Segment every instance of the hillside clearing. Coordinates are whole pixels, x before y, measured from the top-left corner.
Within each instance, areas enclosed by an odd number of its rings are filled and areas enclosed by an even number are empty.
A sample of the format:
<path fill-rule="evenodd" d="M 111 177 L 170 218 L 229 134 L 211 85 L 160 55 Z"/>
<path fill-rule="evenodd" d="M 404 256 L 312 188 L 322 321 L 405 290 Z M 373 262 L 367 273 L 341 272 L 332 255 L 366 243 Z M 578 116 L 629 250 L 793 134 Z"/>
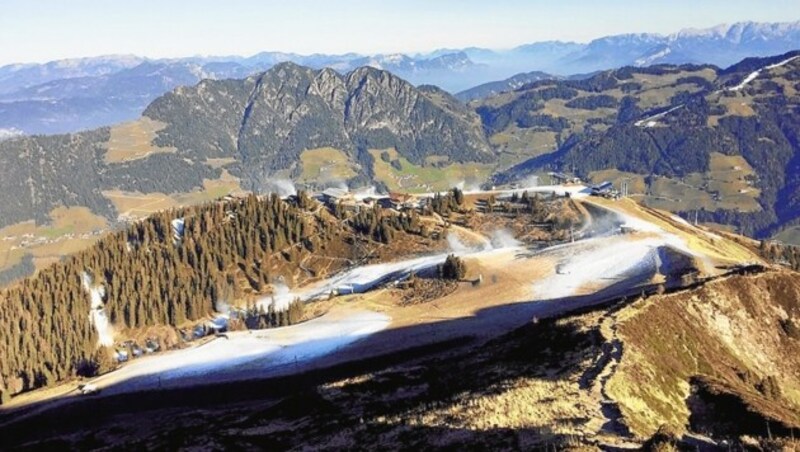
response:
<path fill-rule="evenodd" d="M 144 117 L 137 120 L 113 126 L 110 130 L 110 138 L 107 144 L 107 151 L 104 156 L 105 163 L 116 163 L 140 159 L 156 153 L 176 153 L 176 148 L 169 148 L 159 147 L 152 144 L 157 132 L 165 128 L 167 124 Z"/>
<path fill-rule="evenodd" d="M 477 186 L 487 179 L 492 170 L 492 165 L 473 163 L 454 163 L 443 167 L 414 165 L 406 159 L 398 154 L 395 149 L 369 150 L 374 160 L 375 179 L 385 184 L 390 190 L 415 193 L 421 193 L 446 190 L 456 185 Z M 389 162 L 385 161 L 380 155 L 385 152 L 389 155 Z M 393 166 L 390 162 L 398 162 L 400 169 Z"/>
<path fill-rule="evenodd" d="M 357 172 L 353 165 L 349 160 L 347 155 L 342 151 L 334 148 L 326 147 L 327 148 L 310 149 L 302 152 L 300 158 L 302 165 L 302 173 L 299 180 L 301 182 L 318 184 L 323 185 L 327 183 L 341 183 L 355 176 Z"/>

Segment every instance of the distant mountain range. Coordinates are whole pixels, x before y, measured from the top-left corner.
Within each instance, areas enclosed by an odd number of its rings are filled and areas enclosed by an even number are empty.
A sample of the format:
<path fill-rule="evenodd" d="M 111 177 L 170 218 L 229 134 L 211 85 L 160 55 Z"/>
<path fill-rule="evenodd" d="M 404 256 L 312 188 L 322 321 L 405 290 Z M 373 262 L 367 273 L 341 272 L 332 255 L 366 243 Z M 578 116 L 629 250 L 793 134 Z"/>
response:
<path fill-rule="evenodd" d="M 369 56 L 352 53 L 337 55 L 264 52 L 249 57 L 229 56 L 154 60 L 127 55 L 64 60 L 41 64 L 16 64 L 0 67 L 0 130 L 20 130 L 28 134 L 73 132 L 136 118 L 153 99 L 177 86 L 194 84 L 203 79 L 241 78 L 264 71 L 281 62 L 291 62 L 316 69 L 329 67 L 342 74 L 364 65 L 386 70 L 416 85 L 432 84 L 454 93 L 482 84 L 533 71 L 565 76 L 629 66 L 696 63 L 725 67 L 747 57 L 781 54 L 800 47 L 800 23 L 760 23 L 746 22 L 700 30 L 685 30 L 670 35 L 648 34 L 628 34 L 604 37 L 585 43 L 550 41 L 523 45 L 507 50 L 493 50 L 474 47 L 462 49 L 440 49 L 427 54 L 388 54 Z M 489 94 L 503 88 L 496 86 L 485 90 Z"/>

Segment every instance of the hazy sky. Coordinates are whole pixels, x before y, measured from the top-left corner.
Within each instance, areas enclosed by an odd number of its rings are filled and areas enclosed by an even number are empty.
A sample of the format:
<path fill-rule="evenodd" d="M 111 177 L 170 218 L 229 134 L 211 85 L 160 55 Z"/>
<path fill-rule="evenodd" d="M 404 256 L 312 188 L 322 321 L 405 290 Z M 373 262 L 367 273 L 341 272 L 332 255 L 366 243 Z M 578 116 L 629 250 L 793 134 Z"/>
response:
<path fill-rule="evenodd" d="M 420 52 L 438 48 L 475 46 L 501 48 L 543 40 L 587 41 L 604 35 L 634 32 L 670 33 L 688 27 L 700 28 L 746 20 L 769 22 L 800 21 L 800 0 L 635 0 L 555 0 L 533 1 L 511 0 L 282 0 L 3 0 L 0 4 L 0 63 L 44 61 L 60 58 L 128 53 L 152 57 L 171 57 L 197 55 L 253 54 L 267 49 L 303 53 L 337 53 Z"/>

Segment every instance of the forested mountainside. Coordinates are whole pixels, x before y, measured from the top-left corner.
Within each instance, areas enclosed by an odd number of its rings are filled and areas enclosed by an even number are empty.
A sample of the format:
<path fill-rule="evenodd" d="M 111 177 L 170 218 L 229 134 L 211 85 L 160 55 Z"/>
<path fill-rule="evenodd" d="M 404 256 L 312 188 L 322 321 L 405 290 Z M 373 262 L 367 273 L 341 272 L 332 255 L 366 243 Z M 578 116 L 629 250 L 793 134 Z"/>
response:
<path fill-rule="evenodd" d="M 338 270 L 346 261 L 365 258 L 370 253 L 369 238 L 388 243 L 395 234 L 422 234 L 422 228 L 415 214 L 394 214 L 380 210 L 364 210 L 344 223 L 301 193 L 289 203 L 274 195 L 260 198 L 253 195 L 241 199 L 161 212 L 118 232 L 107 235 L 93 246 L 45 269 L 36 275 L 0 292 L 0 348 L 4 351 L 0 364 L 0 396 L 37 388 L 77 375 L 90 375 L 107 370 L 112 363 L 109 346 L 114 344 L 109 328 L 123 330 L 157 327 L 183 327 L 222 310 L 221 305 L 271 292 L 280 281 L 297 282 Z"/>
<path fill-rule="evenodd" d="M 175 147 L 180 154 L 193 159 L 233 157 L 239 162 L 230 168 L 249 187 L 278 170 L 292 170 L 303 150 L 327 147 L 336 148 L 369 166 L 368 149 L 394 148 L 412 163 L 423 163 L 428 156 L 442 156 L 453 162 L 476 161 L 483 162 L 492 161 L 493 154 L 481 130 L 478 117 L 445 92 L 431 87 L 416 88 L 407 82 L 386 72 L 367 67 L 358 69 L 343 77 L 329 69 L 316 71 L 286 62 L 259 76 L 239 81 L 206 81 L 193 88 L 181 88 L 158 99 L 145 110 L 144 116 L 167 124 L 155 140 L 156 145 Z"/>
<path fill-rule="evenodd" d="M 797 162 L 800 157 L 800 107 L 797 94 L 800 87 L 800 52 L 792 53 L 765 59 L 750 59 L 725 70 L 707 66 L 656 66 L 648 68 L 626 68 L 602 73 L 586 80 L 537 82 L 517 90 L 488 98 L 475 105 L 493 142 L 506 154 L 536 154 L 531 158 L 498 174 L 494 181 L 504 182 L 547 170 L 573 171 L 589 179 L 612 179 L 619 184 L 628 180 L 632 193 L 642 196 L 645 203 L 687 214 L 697 212 L 701 220 L 736 225 L 747 235 L 766 235 L 780 226 L 800 219 L 797 201 L 799 195 Z M 550 146 L 541 151 L 518 143 L 523 140 L 533 143 L 549 140 Z"/>
<path fill-rule="evenodd" d="M 68 135 L 26 137 L 0 142 L 0 172 L 3 176 L 0 180 L 0 227 L 31 219 L 43 224 L 49 222 L 49 213 L 58 206 L 87 206 L 92 212 L 110 219 L 116 219 L 117 213 L 114 206 L 103 194 L 103 190 L 119 189 L 129 191 L 175 193 L 203 187 L 203 179 L 214 179 L 220 175 L 221 170 L 188 161 L 175 154 L 164 153 L 124 162 L 107 163 L 104 159 L 109 141 L 109 128 Z"/>
<path fill-rule="evenodd" d="M 371 158 L 366 149 L 394 148 L 408 160 L 421 163 L 433 155 L 452 162 L 476 161 L 489 162 L 494 158 L 476 114 L 445 92 L 433 87 L 417 88 L 387 72 L 369 68 L 358 69 L 343 77 L 329 69 L 316 71 L 285 62 L 263 74 L 243 80 L 204 81 L 194 87 L 181 88 L 156 100 L 146 109 L 145 118 L 129 127 L 115 127 L 69 135 L 23 137 L 0 142 L 0 227 L 31 219 L 43 224 L 56 206 L 84 206 L 112 221 L 120 213 L 103 192 L 114 190 L 144 193 L 183 193 L 203 188 L 203 181 L 219 179 L 222 171 L 212 160 L 222 161 L 246 188 L 258 190 L 278 172 L 297 178 L 302 171 L 298 157 L 303 150 L 329 147 L 344 151 L 357 172 L 350 176 L 363 184 L 371 180 Z"/>
<path fill-rule="evenodd" d="M 796 273 L 779 269 L 760 269 L 751 274 L 730 275 L 696 287 L 613 302 L 607 306 L 557 319 L 541 319 L 489 341 L 448 341 L 403 355 L 390 355 L 297 376 L 179 390 L 132 394 L 124 398 L 83 398 L 72 408 L 5 426 L 10 443 L 42 448 L 67 445 L 118 448 L 137 446 L 166 447 L 283 448 L 337 444 L 350 449 L 368 443 L 391 448 L 439 446 L 460 449 L 478 444 L 486 449 L 584 448 L 590 450 L 638 443 L 645 450 L 688 450 L 737 447 L 759 450 L 794 450 L 800 425 L 797 375 L 800 331 L 800 289 Z M 57 428 L 41 428 L 49 422 Z M 295 428 L 300 423 L 314 428 Z"/>

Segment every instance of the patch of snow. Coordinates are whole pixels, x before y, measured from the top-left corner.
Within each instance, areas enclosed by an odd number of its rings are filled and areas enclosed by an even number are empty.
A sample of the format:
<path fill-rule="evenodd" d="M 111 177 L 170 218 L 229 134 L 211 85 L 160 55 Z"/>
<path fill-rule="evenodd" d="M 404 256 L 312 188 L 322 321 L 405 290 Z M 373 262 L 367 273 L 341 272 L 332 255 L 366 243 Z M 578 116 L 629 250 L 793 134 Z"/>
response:
<path fill-rule="evenodd" d="M 776 68 L 781 67 L 793 61 L 798 58 L 800 58 L 800 55 L 796 55 L 780 62 L 770 65 L 769 65 L 764 68 L 768 70 Z"/>
<path fill-rule="evenodd" d="M 368 186 L 353 190 L 352 193 L 356 200 L 362 200 L 366 198 L 374 198 L 379 196 L 379 192 L 375 186 Z"/>
<path fill-rule="evenodd" d="M 523 245 L 520 241 L 515 238 L 511 231 L 504 229 L 499 229 L 492 232 L 490 241 L 493 249 L 497 250 L 517 247 Z"/>
<path fill-rule="evenodd" d="M 663 117 L 672 112 L 684 107 L 684 104 L 681 104 L 665 111 L 651 116 L 640 120 L 635 122 L 634 125 L 638 127 L 653 127 L 658 124 L 656 120 Z"/>
<path fill-rule="evenodd" d="M 177 244 L 183 239 L 185 227 L 185 220 L 182 218 L 177 218 L 171 221 L 173 237 L 173 243 Z"/>
<path fill-rule="evenodd" d="M 366 311 L 344 313 L 330 314 L 296 325 L 259 331 L 227 333 L 227 339 L 219 338 L 201 346 L 145 357 L 134 361 L 119 370 L 96 379 L 93 383 L 123 384 L 110 388 L 115 392 L 122 392 L 167 386 L 173 381 L 194 377 L 214 376 L 223 379 L 243 378 L 240 366 L 245 365 L 255 372 L 264 374 L 290 370 L 296 365 L 327 355 L 356 341 L 386 328 L 390 321 L 389 317 L 381 313 Z"/>
<path fill-rule="evenodd" d="M 383 284 L 393 281 L 398 281 L 406 278 L 412 273 L 419 273 L 433 268 L 443 263 L 449 253 L 435 254 L 385 263 L 360 266 L 343 272 L 299 290 L 292 291 L 287 288 L 282 290 L 278 293 L 257 300 L 257 305 L 267 309 L 274 302 L 276 309 L 287 305 L 292 301 L 298 299 L 304 301 L 327 298 L 331 294 L 342 294 L 363 293 Z M 516 248 L 519 244 L 509 233 L 497 232 L 496 237 L 491 240 L 489 245 L 485 244 L 477 247 L 470 247 L 449 234 L 447 239 L 451 247 L 451 251 L 462 256 L 475 255 Z"/>
<path fill-rule="evenodd" d="M 448 246 L 451 251 L 456 254 L 465 254 L 474 251 L 476 248 L 468 244 L 464 243 L 456 233 L 451 232 L 447 234 L 446 239 L 448 243 Z M 487 249 L 491 246 L 491 242 L 487 239 L 477 248 L 483 249 Z"/>
<path fill-rule="evenodd" d="M 705 229 L 700 229 L 700 231 L 710 238 L 717 240 L 722 240 L 722 237 L 712 232 L 704 230 Z"/>
<path fill-rule="evenodd" d="M 227 330 L 229 324 L 230 318 L 230 312 L 231 311 L 227 310 L 220 314 L 219 314 L 207 323 L 207 327 L 218 332 Z"/>
<path fill-rule="evenodd" d="M 663 246 L 668 246 L 676 249 L 686 254 L 694 257 L 702 261 L 707 268 L 713 268 L 713 264 L 706 255 L 696 252 L 690 248 L 684 239 L 674 234 L 666 232 L 660 227 L 647 221 L 619 212 L 614 212 L 620 217 L 622 221 L 639 231 L 653 233 L 657 235 Z"/>
<path fill-rule="evenodd" d="M 665 48 L 657 52 L 642 58 L 635 60 L 634 65 L 638 67 L 646 66 L 650 65 L 655 61 L 669 55 L 672 51 L 670 47 L 665 47 Z"/>
<path fill-rule="evenodd" d="M 746 77 L 737 85 L 728 89 L 730 91 L 739 91 L 745 87 L 748 84 L 757 78 L 761 74 L 762 68 L 751 73 Z"/>
<path fill-rule="evenodd" d="M 724 37 L 732 27 L 728 24 L 721 24 L 713 27 L 701 29 L 695 28 L 688 28 L 680 30 L 680 31 L 669 36 L 670 41 L 675 41 L 682 38 L 701 37 Z"/>
<path fill-rule="evenodd" d="M 103 299 L 105 296 L 105 287 L 102 285 L 93 285 L 91 276 L 87 273 L 83 271 L 82 276 L 82 283 L 84 290 L 86 290 L 90 297 L 90 303 L 89 320 L 96 329 L 98 334 L 98 346 L 112 346 L 114 342 L 114 331 L 105 311 Z"/>
<path fill-rule="evenodd" d="M 677 215 L 671 215 L 671 218 L 675 221 L 683 225 L 691 227 L 693 226 L 687 221 L 683 218 Z"/>
<path fill-rule="evenodd" d="M 776 68 L 781 67 L 787 64 L 800 57 L 800 54 L 786 59 L 777 63 L 772 64 L 766 66 L 751 73 L 746 77 L 737 85 L 733 87 L 728 88 L 728 91 L 739 91 L 761 75 L 762 71 L 766 70 L 770 70 Z"/>
<path fill-rule="evenodd" d="M 708 256 L 691 250 L 686 241 L 677 235 L 666 231 L 656 224 L 620 211 L 609 209 L 614 217 L 604 220 L 613 224 L 621 224 L 639 233 L 647 233 L 643 238 L 629 235 L 603 236 L 568 244 L 547 248 L 543 253 L 552 255 L 559 260 L 555 265 L 556 271 L 551 275 L 533 283 L 533 294 L 536 299 L 543 300 L 557 299 L 586 294 L 614 286 L 620 293 L 633 288 L 644 282 L 665 263 L 661 262 L 660 248 L 671 248 L 698 259 L 708 268 L 714 268 Z"/>
<path fill-rule="evenodd" d="M 370 59 L 365 65 L 379 70 L 383 70 L 383 67 L 380 62 L 374 59 Z"/>
<path fill-rule="evenodd" d="M 276 303 L 290 301 L 296 299 L 303 301 L 325 298 L 332 293 L 344 294 L 365 292 L 379 285 L 390 281 L 403 279 L 413 272 L 419 272 L 436 266 L 445 261 L 446 253 L 432 255 L 403 260 L 395 262 L 362 266 L 346 271 L 308 287 L 295 291 L 289 291 L 276 297 Z M 273 301 L 273 295 L 259 299 L 257 303 L 266 309 Z"/>
<path fill-rule="evenodd" d="M 574 198 L 581 198 L 589 196 L 591 192 L 590 188 L 584 185 L 532 185 L 530 186 L 523 186 L 515 189 L 482 191 L 465 191 L 464 194 L 495 194 L 496 196 L 511 195 L 515 193 L 519 195 L 526 191 L 530 194 L 537 193 L 549 194 L 551 193 L 557 196 L 564 196 L 568 195 Z M 527 178 L 525 183 L 538 183 L 538 179 Z M 432 194 L 427 194 L 427 196 L 432 196 Z"/>
<path fill-rule="evenodd" d="M 467 183 L 464 179 L 449 183 L 448 185 L 459 189 L 465 192 L 480 191 L 480 184 L 476 182 Z"/>
<path fill-rule="evenodd" d="M 652 223 L 629 215 L 623 214 L 618 214 L 620 221 L 628 227 L 640 232 L 663 233 L 663 229 L 656 225 Z"/>
<path fill-rule="evenodd" d="M 633 240 L 620 237 L 611 241 L 607 238 L 591 239 L 578 249 L 573 249 L 558 265 L 560 272 L 537 281 L 533 285 L 533 294 L 536 299 L 543 300 L 559 299 L 582 294 L 582 290 L 597 286 L 607 286 L 617 282 L 622 283 L 628 281 L 633 284 L 637 281 L 636 276 L 647 276 L 656 268 L 656 259 L 661 241 L 657 239 Z"/>
<path fill-rule="evenodd" d="M 277 282 L 273 284 L 273 294 L 269 297 L 269 303 L 276 312 L 285 311 L 289 306 L 297 297 L 292 294 L 288 286 L 283 282 Z"/>
<path fill-rule="evenodd" d="M 84 395 L 88 395 L 96 393 L 98 389 L 95 385 L 91 384 L 85 384 L 80 387 L 80 392 Z"/>
<path fill-rule="evenodd" d="M 395 64 L 399 63 L 406 59 L 406 56 L 402 54 L 396 53 L 394 54 L 389 54 L 382 57 L 383 61 L 384 61 Z"/>

